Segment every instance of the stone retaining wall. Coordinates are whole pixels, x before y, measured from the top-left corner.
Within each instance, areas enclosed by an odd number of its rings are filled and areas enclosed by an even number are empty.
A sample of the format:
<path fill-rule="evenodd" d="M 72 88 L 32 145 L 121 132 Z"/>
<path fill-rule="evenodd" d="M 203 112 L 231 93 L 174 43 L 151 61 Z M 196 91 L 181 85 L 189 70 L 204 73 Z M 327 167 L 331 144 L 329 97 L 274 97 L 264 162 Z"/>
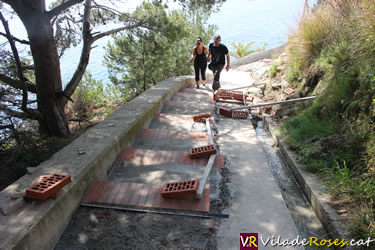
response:
<path fill-rule="evenodd" d="M 278 47 L 264 51 L 252 54 L 248 56 L 235 60 L 232 62 L 231 63 L 231 68 L 234 69 L 235 69 L 243 65 L 251 64 L 252 63 L 265 59 L 274 59 L 272 58 L 276 55 L 279 55 L 284 51 L 285 47 L 285 45 L 283 45 Z"/>

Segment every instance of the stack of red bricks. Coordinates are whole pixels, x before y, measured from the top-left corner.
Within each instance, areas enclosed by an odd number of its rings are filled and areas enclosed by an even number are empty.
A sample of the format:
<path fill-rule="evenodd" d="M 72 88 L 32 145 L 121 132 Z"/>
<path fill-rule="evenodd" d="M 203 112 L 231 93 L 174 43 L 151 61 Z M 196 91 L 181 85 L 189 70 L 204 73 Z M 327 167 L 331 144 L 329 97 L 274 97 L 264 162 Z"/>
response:
<path fill-rule="evenodd" d="M 245 94 L 241 91 L 222 90 L 219 90 L 215 95 L 215 100 L 221 102 L 225 102 L 242 104 L 244 101 L 244 99 L 248 101 L 252 101 L 248 99 L 250 97 L 246 94 Z"/>
<path fill-rule="evenodd" d="M 198 122 L 205 123 L 206 119 L 210 118 L 211 116 L 211 114 L 209 113 L 203 113 L 201 114 L 197 114 L 193 116 L 193 118 L 194 122 Z"/>
<path fill-rule="evenodd" d="M 226 117 L 230 118 L 239 119 L 247 119 L 248 117 L 248 111 L 236 111 L 238 110 L 233 111 L 229 109 L 224 107 L 220 107 L 219 110 L 219 114 Z"/>

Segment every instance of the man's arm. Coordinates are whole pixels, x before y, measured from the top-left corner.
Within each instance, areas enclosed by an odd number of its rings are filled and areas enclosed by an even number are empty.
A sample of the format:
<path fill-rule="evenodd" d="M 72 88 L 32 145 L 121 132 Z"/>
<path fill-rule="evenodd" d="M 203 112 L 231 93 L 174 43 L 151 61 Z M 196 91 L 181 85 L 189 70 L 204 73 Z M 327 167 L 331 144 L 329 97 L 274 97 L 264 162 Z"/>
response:
<path fill-rule="evenodd" d="M 207 61 L 210 62 L 211 60 L 211 50 L 210 52 L 211 44 L 208 50 L 207 48 L 208 52 L 207 55 L 208 53 Z"/>
<path fill-rule="evenodd" d="M 228 53 L 226 54 L 227 62 L 226 70 L 229 71 L 230 67 L 230 54 Z"/>

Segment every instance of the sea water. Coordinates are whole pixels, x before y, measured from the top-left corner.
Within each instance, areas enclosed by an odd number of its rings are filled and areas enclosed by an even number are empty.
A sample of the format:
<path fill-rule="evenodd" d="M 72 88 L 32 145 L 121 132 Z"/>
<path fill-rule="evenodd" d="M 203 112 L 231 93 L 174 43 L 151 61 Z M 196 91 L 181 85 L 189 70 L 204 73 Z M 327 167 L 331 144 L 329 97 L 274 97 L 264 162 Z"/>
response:
<path fill-rule="evenodd" d="M 233 50 L 230 42 L 239 43 L 247 43 L 255 40 L 254 49 L 267 44 L 266 49 L 274 48 L 283 44 L 287 41 L 288 35 L 296 26 L 303 12 L 305 4 L 305 0 L 227 0 L 217 12 L 212 13 L 207 23 L 217 25 L 218 29 L 217 33 L 221 35 L 223 43 L 227 45 L 229 50 Z M 104 84 L 109 81 L 108 76 L 108 71 L 103 62 L 106 46 L 112 39 L 110 36 L 99 40 L 93 45 L 97 46 L 91 51 L 90 58 L 90 62 L 87 68 L 96 80 L 102 80 Z M 67 50 L 61 59 L 61 70 L 63 83 L 66 84 L 73 74 L 79 61 L 81 45 Z M 16 29 L 11 29 L 14 35 L 21 38 L 27 38 L 26 32 L 17 18 L 13 18 L 10 23 L 11 27 L 19 27 Z M 124 1 L 121 7 L 129 11 L 133 10 L 142 0 Z M 309 0 L 309 6 L 313 6 L 318 0 Z M 172 1 L 168 1 L 172 7 L 177 6 Z M 46 0 L 47 6 L 53 0 Z M 204 41 L 207 44 L 211 41 Z M 191 45 L 194 46 L 194 40 Z"/>

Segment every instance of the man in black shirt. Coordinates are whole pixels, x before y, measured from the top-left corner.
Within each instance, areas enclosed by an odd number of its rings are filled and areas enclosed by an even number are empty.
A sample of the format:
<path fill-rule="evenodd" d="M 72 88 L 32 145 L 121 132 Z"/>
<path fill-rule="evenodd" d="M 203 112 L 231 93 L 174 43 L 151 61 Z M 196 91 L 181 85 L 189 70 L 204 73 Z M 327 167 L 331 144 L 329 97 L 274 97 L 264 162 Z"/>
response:
<path fill-rule="evenodd" d="M 212 62 L 208 65 L 209 69 L 213 71 L 214 77 L 214 81 L 212 87 L 215 95 L 215 91 L 219 90 L 220 86 L 220 74 L 225 65 L 225 56 L 227 60 L 227 64 L 226 69 L 228 72 L 230 68 L 230 57 L 228 49 L 224 44 L 221 44 L 221 39 L 220 35 L 215 35 L 214 40 L 214 42 L 209 45 L 209 50 L 208 61 Z"/>

